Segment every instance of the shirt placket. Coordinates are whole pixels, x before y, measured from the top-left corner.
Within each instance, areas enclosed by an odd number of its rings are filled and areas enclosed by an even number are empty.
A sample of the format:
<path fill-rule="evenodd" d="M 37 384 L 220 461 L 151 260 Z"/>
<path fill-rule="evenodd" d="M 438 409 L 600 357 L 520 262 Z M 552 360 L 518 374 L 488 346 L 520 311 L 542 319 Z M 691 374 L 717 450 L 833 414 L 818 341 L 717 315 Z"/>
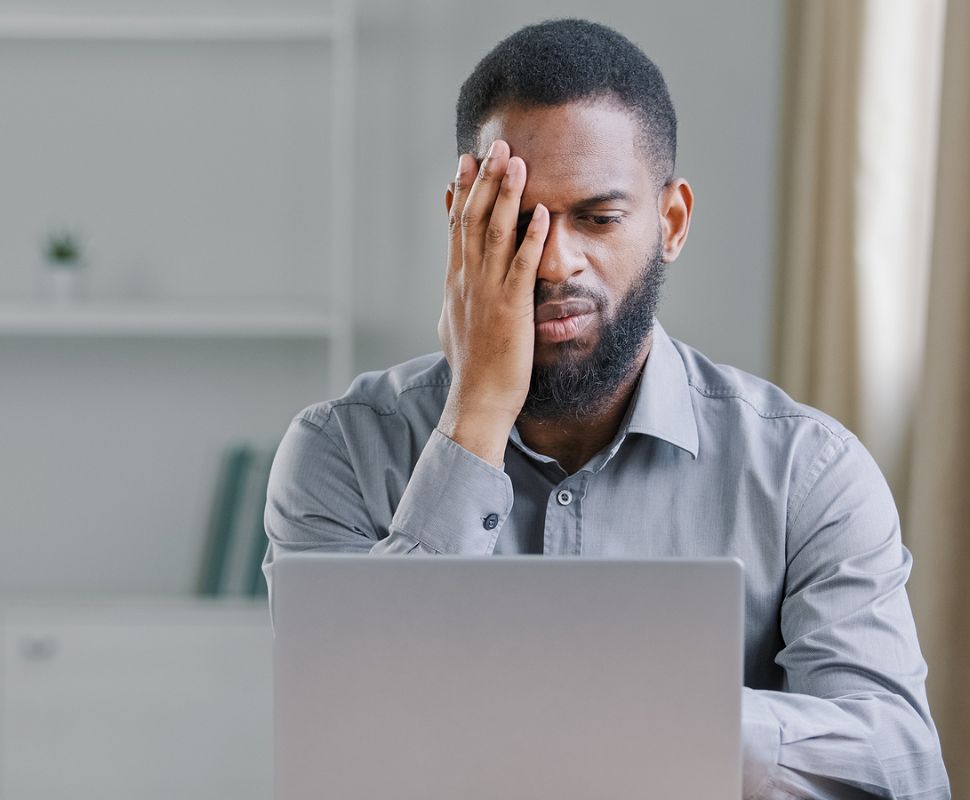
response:
<path fill-rule="evenodd" d="M 590 476 L 589 472 L 583 470 L 562 480 L 549 494 L 546 506 L 543 547 L 544 555 L 580 555 L 582 547 L 582 507 Z"/>

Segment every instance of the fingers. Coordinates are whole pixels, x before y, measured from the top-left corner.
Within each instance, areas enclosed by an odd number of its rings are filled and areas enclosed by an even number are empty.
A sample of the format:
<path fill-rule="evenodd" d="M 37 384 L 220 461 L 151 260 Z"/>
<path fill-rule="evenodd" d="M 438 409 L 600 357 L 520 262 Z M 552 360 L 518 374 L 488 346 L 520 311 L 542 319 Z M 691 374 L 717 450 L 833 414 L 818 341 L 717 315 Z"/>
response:
<path fill-rule="evenodd" d="M 505 281 L 506 285 L 511 291 L 525 293 L 531 298 L 534 293 L 537 273 L 549 227 L 549 210 L 541 203 L 536 206 L 522 242 L 511 261 Z"/>
<path fill-rule="evenodd" d="M 466 268 L 474 269 L 481 265 L 484 252 L 484 239 L 509 161 L 509 146 L 502 140 L 495 140 L 490 147 L 488 152 L 469 191 L 461 212 L 461 228 L 463 255 Z"/>
<path fill-rule="evenodd" d="M 471 188 L 475 178 L 475 161 L 469 154 L 463 154 L 459 157 L 458 168 L 454 181 L 451 185 L 453 194 L 453 199 L 449 215 L 449 222 L 451 234 L 461 234 L 461 215 Z"/>
<path fill-rule="evenodd" d="M 496 276 L 499 280 L 503 279 L 509 267 L 509 263 L 515 252 L 520 203 L 526 180 L 526 165 L 520 157 L 511 157 L 504 175 L 498 187 L 497 194 L 484 235 L 483 268 Z"/>
<path fill-rule="evenodd" d="M 449 275 L 462 268 L 468 274 L 484 271 L 493 275 L 500 282 L 504 280 L 515 252 L 520 203 L 526 180 L 526 165 L 520 157 L 511 157 L 508 145 L 504 140 L 495 140 L 477 172 L 475 159 L 469 154 L 461 155 L 455 182 L 449 185 L 451 200 L 449 215 Z"/>
<path fill-rule="evenodd" d="M 449 247 L 448 270 L 449 275 L 453 272 L 459 270 L 463 266 L 461 215 L 475 176 L 475 161 L 469 154 L 462 154 L 459 158 L 458 169 L 454 182 L 448 185 L 452 193 L 452 198 L 449 213 Z"/>

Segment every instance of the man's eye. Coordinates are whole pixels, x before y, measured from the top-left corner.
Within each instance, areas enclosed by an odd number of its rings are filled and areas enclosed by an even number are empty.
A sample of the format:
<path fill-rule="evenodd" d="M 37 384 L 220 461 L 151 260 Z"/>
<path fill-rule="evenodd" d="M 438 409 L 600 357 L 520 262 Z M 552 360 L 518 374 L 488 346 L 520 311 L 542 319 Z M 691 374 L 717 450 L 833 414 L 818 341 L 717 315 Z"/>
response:
<path fill-rule="evenodd" d="M 622 216 L 615 215 L 611 216 L 601 215 L 590 215 L 585 218 L 597 225 L 607 225 L 613 223 L 619 224 L 622 220 Z"/>

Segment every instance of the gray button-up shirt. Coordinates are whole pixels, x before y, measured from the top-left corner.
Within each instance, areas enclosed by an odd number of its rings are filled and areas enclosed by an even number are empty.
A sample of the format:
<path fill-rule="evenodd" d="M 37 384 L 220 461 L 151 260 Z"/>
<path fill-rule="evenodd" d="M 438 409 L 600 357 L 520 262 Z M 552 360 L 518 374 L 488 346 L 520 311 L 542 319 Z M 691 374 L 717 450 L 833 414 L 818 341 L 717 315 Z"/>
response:
<path fill-rule="evenodd" d="M 744 794 L 746 798 L 949 798 L 947 780 L 924 690 L 925 670 L 904 586 L 910 571 L 910 555 L 902 545 L 895 506 L 881 472 L 858 440 L 829 416 L 793 401 L 776 386 L 733 368 L 714 364 L 694 349 L 669 338 L 657 322 L 651 351 L 628 411 L 613 442 L 571 476 L 552 459 L 530 449 L 512 429 L 501 470 L 476 457 L 436 429 L 450 385 L 450 369 L 440 353 L 418 358 L 383 372 L 360 375 L 342 398 L 308 407 L 293 420 L 280 445 L 270 478 L 265 524 L 270 543 L 263 569 L 271 582 L 274 554 L 281 551 L 483 554 L 523 553 L 623 557 L 739 557 L 745 564 Z"/>

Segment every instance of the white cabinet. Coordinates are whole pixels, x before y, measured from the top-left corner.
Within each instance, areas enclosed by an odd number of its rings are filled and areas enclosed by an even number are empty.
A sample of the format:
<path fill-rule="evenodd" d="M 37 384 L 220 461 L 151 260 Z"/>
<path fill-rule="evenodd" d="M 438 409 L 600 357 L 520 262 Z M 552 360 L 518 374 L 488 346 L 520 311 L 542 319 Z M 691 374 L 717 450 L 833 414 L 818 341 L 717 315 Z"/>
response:
<path fill-rule="evenodd" d="M 195 601 L 151 603 L 140 601 L 125 603 L 90 603 L 78 608 L 53 604 L 8 606 L 2 610 L 2 738 L 0 742 L 0 796 L 5 800 L 133 800 L 225 798 L 268 800 L 272 791 L 272 636 L 266 603 L 234 604 Z"/>

